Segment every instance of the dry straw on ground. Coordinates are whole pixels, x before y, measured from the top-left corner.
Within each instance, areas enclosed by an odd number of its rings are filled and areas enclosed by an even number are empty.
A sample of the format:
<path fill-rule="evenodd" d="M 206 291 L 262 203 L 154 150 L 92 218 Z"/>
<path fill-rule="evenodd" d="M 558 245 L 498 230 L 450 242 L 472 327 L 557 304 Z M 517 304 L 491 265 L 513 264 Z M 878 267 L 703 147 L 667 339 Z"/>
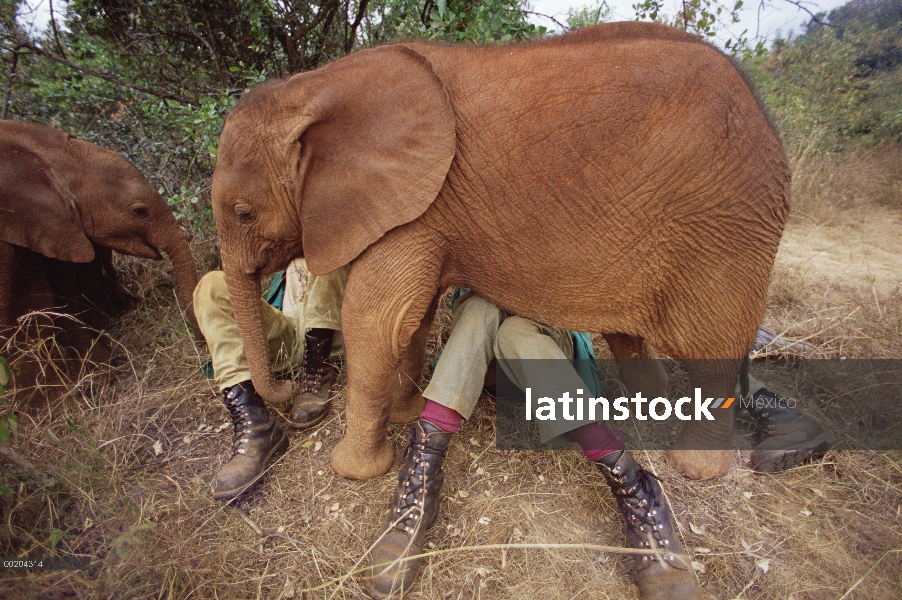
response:
<path fill-rule="evenodd" d="M 12 450 L 34 468 L 3 459 L 2 475 L 12 495 L 0 499 L 0 554 L 92 556 L 89 572 L 0 573 L 0 595 L 11 598 L 362 598 L 365 594 L 352 573 L 379 530 L 395 480 L 395 471 L 367 483 L 343 480 L 329 469 L 329 452 L 342 435 L 345 390 L 342 384 L 334 416 L 311 431 L 293 434 L 291 448 L 271 466 L 261 487 L 231 507 L 211 500 L 208 489 L 211 478 L 227 456 L 232 436 L 213 385 L 197 371 L 205 351 L 191 343 L 177 309 L 170 276 L 164 267 L 125 259 L 125 278 L 141 307 L 125 316 L 112 334 L 119 350 L 112 383 L 90 377 L 72 382 L 54 412 L 22 413 Z M 902 598 L 902 452 L 834 451 L 818 462 L 778 475 L 759 475 L 747 469 L 743 452 L 725 478 L 700 482 L 681 480 L 659 452 L 637 452 L 638 458 L 660 475 L 706 594 L 710 598 L 780 599 L 837 598 L 883 599 Z M 493 405 L 485 398 L 451 445 L 441 514 L 428 539 L 428 550 L 443 550 L 427 560 L 410 598 L 637 598 L 627 570 L 630 557 L 591 548 L 623 545 L 620 516 L 606 487 L 578 452 L 498 452 L 493 445 Z M 902 358 L 902 317 L 899 232 L 902 154 L 860 153 L 834 160 L 804 155 L 796 158 L 794 213 L 774 273 L 767 320 L 775 330 L 807 339 L 830 356 Z M 429 347 L 434 353 L 450 326 L 447 312 L 441 312 Z M 392 441 L 399 455 L 407 441 L 406 427 L 391 427 Z M 21 407 L 21 394 L 6 397 L 0 418 Z M 533 545 L 498 550 L 504 544 Z"/>

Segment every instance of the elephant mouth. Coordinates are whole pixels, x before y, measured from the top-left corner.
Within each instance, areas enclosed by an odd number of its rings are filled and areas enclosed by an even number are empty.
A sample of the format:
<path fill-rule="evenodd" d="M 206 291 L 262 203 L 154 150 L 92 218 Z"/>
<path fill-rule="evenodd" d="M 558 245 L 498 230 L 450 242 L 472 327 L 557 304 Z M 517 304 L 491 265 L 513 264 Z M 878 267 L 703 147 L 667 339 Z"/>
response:
<path fill-rule="evenodd" d="M 267 246 L 260 249 L 257 260 L 245 270 L 246 275 L 261 277 L 274 273 L 280 270 L 284 270 L 293 259 L 281 255 L 275 256 L 272 246 Z"/>
<path fill-rule="evenodd" d="M 95 240 L 99 245 L 110 248 L 122 253 L 148 259 L 157 260 L 161 260 L 163 257 L 157 249 L 149 244 L 143 238 L 129 237 L 103 237 Z"/>

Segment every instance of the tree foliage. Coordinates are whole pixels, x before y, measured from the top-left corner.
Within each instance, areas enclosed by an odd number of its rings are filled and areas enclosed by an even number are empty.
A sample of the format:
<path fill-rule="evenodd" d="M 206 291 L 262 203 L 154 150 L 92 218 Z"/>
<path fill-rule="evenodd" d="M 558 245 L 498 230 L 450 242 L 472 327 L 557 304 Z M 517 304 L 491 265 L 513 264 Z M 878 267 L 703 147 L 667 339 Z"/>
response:
<path fill-rule="evenodd" d="M 3 87 L 3 116 L 49 123 L 124 154 L 169 198 L 179 216 L 202 239 L 215 237 L 207 197 L 222 120 L 239 95 L 265 79 L 314 68 L 356 49 L 407 38 L 480 44 L 503 43 L 544 35 L 545 29 L 530 22 L 525 0 L 209 0 L 201 3 L 184 0 L 73 0 L 44 33 L 25 32 L 16 19 L 22 0 L 0 0 L 0 82 Z M 800 37 L 779 41 L 767 52 L 761 40 L 748 40 L 744 33 L 726 40 L 722 33 L 735 22 L 743 0 L 682 0 L 675 11 L 666 12 L 663 0 L 640 0 L 634 7 L 637 19 L 667 23 L 708 39 L 720 39 L 746 63 L 790 144 L 818 135 L 825 147 L 836 148 L 852 143 L 899 139 L 902 134 L 902 32 L 902 0 L 857 0 L 812 20 Z M 578 28 L 611 19 L 606 2 L 595 0 L 592 4 L 570 10 L 567 27 Z"/>
<path fill-rule="evenodd" d="M 756 63 L 750 65 L 754 70 L 757 82 L 777 120 L 782 123 L 786 141 L 794 145 L 815 137 L 825 149 L 841 149 L 856 143 L 878 143 L 884 140 L 902 141 L 902 0 L 856 0 L 810 22 L 802 35 L 793 39 L 778 40 L 771 51 Z"/>
<path fill-rule="evenodd" d="M 571 8 L 567 15 L 567 26 L 572 30 L 594 25 L 612 20 L 611 11 L 606 2 L 602 0 L 592 5 L 589 5 L 578 8 Z"/>
<path fill-rule="evenodd" d="M 278 76 L 309 69 L 349 52 L 354 46 L 360 26 L 369 4 L 368 0 L 326 0 L 318 1 L 282 0 L 206 0 L 202 2 L 188 2 L 184 0 L 158 0 L 151 2 L 139 0 L 72 0 L 66 20 L 73 33 L 101 40 L 128 70 L 169 87 L 189 85 L 214 87 L 218 89 L 240 88 L 243 67 Z M 185 79 L 185 72 L 192 72 L 192 77 Z"/>
<path fill-rule="evenodd" d="M 546 29 L 528 22 L 520 1 L 515 0 L 428 0 L 424 5 L 424 14 L 428 10 L 429 19 L 417 30 L 423 37 L 456 42 L 490 43 L 498 41 L 503 42 L 525 39 L 544 34 Z"/>
<path fill-rule="evenodd" d="M 201 3 L 184 0 L 70 0 L 63 19 L 36 36 L 25 31 L 15 19 L 22 0 L 0 0 L 0 73 L 5 73 L 4 116 L 51 124 L 102 146 L 118 150 L 160 189 L 192 232 L 204 239 L 215 237 L 208 197 L 219 131 L 225 115 L 239 95 L 265 79 L 314 68 L 359 48 L 407 37 L 467 43 L 495 43 L 541 35 L 545 30 L 527 21 L 522 0 L 425 0 L 209 0 Z"/>
<path fill-rule="evenodd" d="M 764 40 L 750 40 L 745 30 L 736 36 L 730 33 L 731 27 L 740 22 L 739 11 L 744 6 L 744 0 L 681 0 L 676 12 L 670 13 L 665 10 L 665 0 L 643 0 L 633 6 L 637 20 L 647 20 L 663 23 L 689 32 L 709 41 L 713 41 L 719 36 L 724 39 L 724 45 L 727 50 L 744 56 L 759 55 L 765 51 Z"/>

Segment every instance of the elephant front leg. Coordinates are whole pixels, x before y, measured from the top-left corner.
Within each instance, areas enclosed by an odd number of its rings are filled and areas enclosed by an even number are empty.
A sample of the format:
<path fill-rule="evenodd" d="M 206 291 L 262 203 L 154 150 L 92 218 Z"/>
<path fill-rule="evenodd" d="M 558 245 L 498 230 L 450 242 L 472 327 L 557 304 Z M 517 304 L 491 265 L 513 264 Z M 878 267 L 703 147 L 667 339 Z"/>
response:
<path fill-rule="evenodd" d="M 421 401 L 414 393 L 419 394 L 413 372 L 418 377 L 423 361 L 415 357 L 423 351 L 413 346 L 425 343 L 424 329 L 437 287 L 437 272 L 431 273 L 424 269 L 389 274 L 380 268 L 379 257 L 372 249 L 355 261 L 348 279 L 342 310 L 342 319 L 348 378 L 348 397 L 346 409 L 347 428 L 345 436 L 332 452 L 332 468 L 341 475 L 353 479 L 366 479 L 382 475 L 392 466 L 393 451 L 387 436 L 387 424 L 392 417 L 407 418 Z M 417 259 L 401 260 L 397 255 L 387 264 L 394 266 L 398 264 L 416 265 Z M 392 411 L 395 398 L 402 399 L 397 411 Z"/>
<path fill-rule="evenodd" d="M 418 418 L 425 405 L 425 401 L 418 383 L 425 365 L 426 345 L 441 295 L 439 292 L 434 298 L 426 313 L 422 319 L 418 328 L 412 337 L 409 345 L 402 358 L 397 378 L 398 385 L 393 398 L 389 419 L 393 423 L 406 423 Z"/>
<path fill-rule="evenodd" d="M 108 303 L 104 307 L 110 317 L 116 317 L 129 310 L 133 305 L 135 298 L 129 294 L 122 285 L 117 271 L 114 266 L 112 253 L 111 249 L 95 246 L 95 251 L 100 258 L 103 271 L 105 272 L 106 282 L 101 281 L 101 285 L 108 291 L 109 299 Z"/>

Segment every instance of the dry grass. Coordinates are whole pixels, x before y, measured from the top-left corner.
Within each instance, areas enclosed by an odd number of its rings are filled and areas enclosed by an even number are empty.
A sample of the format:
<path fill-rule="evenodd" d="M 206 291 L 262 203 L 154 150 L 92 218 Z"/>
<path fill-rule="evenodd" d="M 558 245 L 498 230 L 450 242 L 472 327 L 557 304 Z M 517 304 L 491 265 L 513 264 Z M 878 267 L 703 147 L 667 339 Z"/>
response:
<path fill-rule="evenodd" d="M 814 342 L 830 357 L 865 358 L 902 358 L 902 236 L 902 148 L 856 151 L 847 156 L 799 157 L 794 168 L 792 211 L 773 273 L 766 321 L 773 329 Z"/>
<path fill-rule="evenodd" d="M 175 308 L 172 281 L 163 266 L 124 260 L 125 278 L 140 296 L 141 308 L 128 314 L 112 334 L 119 348 L 111 384 L 88 379 L 71 384 L 54 412 L 22 413 L 14 450 L 52 476 L 53 483 L 42 482 L 39 473 L 1 467 L 13 495 L 0 499 L 0 555 L 50 555 L 53 529 L 64 533 L 55 550 L 58 554 L 93 556 L 90 572 L 0 573 L 0 595 L 12 598 L 362 598 L 365 594 L 352 573 L 381 527 L 396 473 L 365 482 L 344 481 L 329 469 L 329 452 L 342 435 L 345 389 L 341 390 L 334 416 L 314 430 L 292 435 L 292 447 L 271 466 L 261 487 L 232 507 L 211 500 L 208 484 L 227 455 L 231 437 L 213 385 L 197 371 L 204 352 L 191 342 Z M 637 452 L 638 458 L 662 478 L 686 543 L 702 569 L 698 574 L 708 597 L 757 599 L 900 598 L 902 589 L 902 452 L 830 452 L 823 461 L 774 476 L 756 474 L 745 467 L 745 452 L 739 452 L 735 466 L 724 478 L 705 482 L 684 481 L 667 465 L 661 452 Z M 451 551 L 428 558 L 410 598 L 638 598 L 627 571 L 628 557 L 588 549 L 590 545 L 621 545 L 621 522 L 609 492 L 578 451 L 502 453 L 494 449 L 494 406 L 484 398 L 449 450 L 442 512 L 428 539 L 430 551 L 509 543 L 535 544 L 532 548 Z M 823 273 L 804 260 L 802 243 L 779 257 L 767 314 L 772 327 L 810 340 L 833 356 L 902 357 L 899 286 L 858 273 Z M 806 240 L 805 231 L 856 231 L 868 226 L 860 217 L 878 210 L 882 220 L 900 217 L 898 170 L 902 158 L 862 153 L 841 160 L 797 162 L 795 201 L 798 207 L 788 231 L 790 241 Z M 433 353 L 449 327 L 448 315 L 441 311 L 430 347 Z M 393 426 L 391 436 L 398 455 L 407 442 L 407 429 Z M 21 406 L 19 396 L 6 396 L 0 417 Z M 883 244 L 879 228 L 867 230 L 870 243 Z M 866 166 L 876 174 L 895 169 L 883 179 L 863 175 Z M 583 544 L 576 548 L 553 548 L 552 544 Z"/>

